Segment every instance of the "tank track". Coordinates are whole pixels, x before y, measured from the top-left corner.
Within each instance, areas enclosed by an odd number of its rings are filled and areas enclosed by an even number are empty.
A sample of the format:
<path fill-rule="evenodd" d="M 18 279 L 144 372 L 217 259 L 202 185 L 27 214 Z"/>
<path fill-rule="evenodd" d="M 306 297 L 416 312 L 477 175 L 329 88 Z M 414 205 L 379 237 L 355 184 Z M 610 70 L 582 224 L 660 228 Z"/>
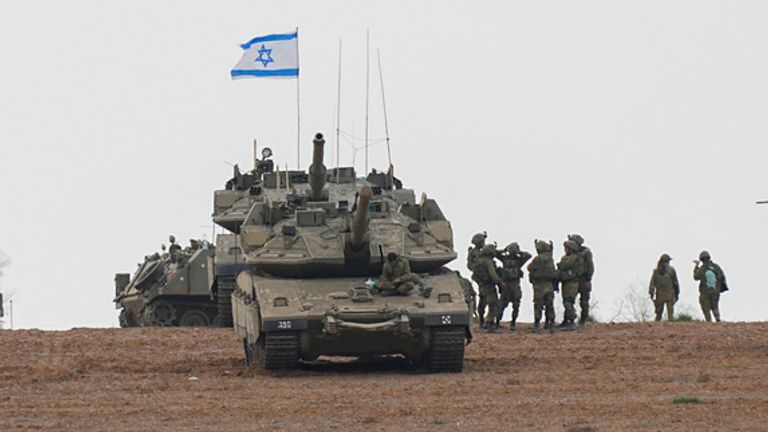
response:
<path fill-rule="evenodd" d="M 461 326 L 451 326 L 447 327 L 434 328 L 432 332 L 432 343 L 428 358 L 428 367 L 431 372 L 459 372 L 463 371 L 465 339 L 465 328 Z"/>
<path fill-rule="evenodd" d="M 235 278 L 228 276 L 220 276 L 217 280 L 217 284 L 218 288 L 216 294 L 218 325 L 222 327 L 233 327 L 231 296 L 235 288 Z"/>
<path fill-rule="evenodd" d="M 299 355 L 299 336 L 297 332 L 280 332 L 276 333 L 267 333 L 262 335 L 256 347 L 255 354 L 255 359 L 263 369 L 281 369 L 294 368 L 298 365 Z"/>

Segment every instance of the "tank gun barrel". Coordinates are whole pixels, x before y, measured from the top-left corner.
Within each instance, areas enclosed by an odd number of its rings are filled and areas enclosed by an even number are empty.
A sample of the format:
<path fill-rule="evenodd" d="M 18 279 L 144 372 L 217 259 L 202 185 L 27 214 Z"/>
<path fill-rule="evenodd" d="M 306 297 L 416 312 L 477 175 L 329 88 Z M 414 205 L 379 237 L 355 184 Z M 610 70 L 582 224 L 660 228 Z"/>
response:
<path fill-rule="evenodd" d="M 373 192 L 369 186 L 364 186 L 359 193 L 357 208 L 352 221 L 351 230 L 351 237 L 350 242 L 353 250 L 359 250 L 364 245 L 365 234 L 368 230 L 368 206 L 373 196 Z"/>
<path fill-rule="evenodd" d="M 314 138 L 313 143 L 313 154 L 312 163 L 309 169 L 309 182 L 311 189 L 311 195 L 310 197 L 312 201 L 321 201 L 323 197 L 322 191 L 326 181 L 326 174 L 327 170 L 323 163 L 324 149 L 325 141 L 321 133 L 317 133 Z"/>

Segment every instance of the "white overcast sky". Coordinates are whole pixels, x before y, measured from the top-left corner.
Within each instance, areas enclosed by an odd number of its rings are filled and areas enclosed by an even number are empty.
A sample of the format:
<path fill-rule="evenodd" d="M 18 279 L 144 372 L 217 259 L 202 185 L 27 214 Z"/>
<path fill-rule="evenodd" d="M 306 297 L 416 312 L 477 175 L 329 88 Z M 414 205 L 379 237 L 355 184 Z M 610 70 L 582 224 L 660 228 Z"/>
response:
<path fill-rule="evenodd" d="M 768 209 L 754 205 L 755 200 L 768 197 L 768 1 L 401 1 L 293 2 L 47 1 L 0 0 L 0 251 L 11 258 L 0 285 L 14 300 L 15 326 L 62 329 L 78 326 L 117 326 L 112 274 L 131 270 L 172 233 L 183 239 L 210 235 L 212 195 L 231 176 L 229 162 L 249 166 L 252 138 L 274 149 L 276 162 L 296 167 L 296 82 L 291 80 L 230 80 L 229 71 L 242 54 L 239 45 L 254 36 L 300 28 L 302 165 L 307 166 L 312 134 L 322 130 L 330 139 L 325 164 L 331 166 L 336 98 L 338 40 L 343 38 L 342 130 L 363 136 L 365 89 L 365 30 L 371 30 L 371 138 L 383 137 L 383 122 L 374 50 L 381 49 L 395 170 L 406 185 L 437 199 L 453 225 L 460 258 L 451 265 L 462 270 L 471 234 L 484 230 L 501 245 L 515 241 L 532 251 L 534 238 L 552 239 L 560 246 L 567 233 L 582 233 L 595 255 L 594 297 L 599 301 L 598 318 L 609 319 L 628 285 L 645 285 L 660 254 L 670 253 L 681 277 L 682 302 L 700 316 L 690 262 L 705 247 L 724 268 L 732 289 L 720 302 L 724 320 L 766 320 L 765 274 Z M 371 166 L 386 168 L 386 149 L 381 144 L 370 148 Z M 531 320 L 530 286 L 525 282 L 522 320 Z M 350 143 L 341 142 L 341 163 L 351 165 Z"/>

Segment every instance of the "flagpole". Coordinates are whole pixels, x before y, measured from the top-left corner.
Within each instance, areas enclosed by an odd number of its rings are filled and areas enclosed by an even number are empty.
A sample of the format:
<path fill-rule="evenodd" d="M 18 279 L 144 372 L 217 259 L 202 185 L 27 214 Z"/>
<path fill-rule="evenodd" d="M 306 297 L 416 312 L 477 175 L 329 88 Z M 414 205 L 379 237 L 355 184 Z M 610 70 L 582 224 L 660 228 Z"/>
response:
<path fill-rule="evenodd" d="M 369 125 L 369 57 L 369 27 L 366 30 L 366 83 L 365 106 L 365 151 L 364 149 L 365 157 L 365 168 L 364 175 L 368 175 L 368 167 L 369 157 L 368 159 L 369 131 L 368 129 Z"/>
<path fill-rule="evenodd" d="M 297 170 L 301 170 L 300 153 L 301 134 L 300 119 L 300 78 L 299 55 L 299 48 L 298 27 L 296 27 L 296 31 L 297 63 L 297 68 L 299 71 L 296 78 L 297 109 Z"/>
<path fill-rule="evenodd" d="M 342 64 L 341 60 L 342 52 L 342 40 L 340 37 L 339 42 L 338 70 L 337 93 L 337 105 L 336 128 L 336 158 L 335 162 L 336 166 L 336 182 L 338 185 L 339 179 L 339 162 L 340 142 L 339 144 L 340 136 L 340 108 L 341 86 L 341 82 Z"/>

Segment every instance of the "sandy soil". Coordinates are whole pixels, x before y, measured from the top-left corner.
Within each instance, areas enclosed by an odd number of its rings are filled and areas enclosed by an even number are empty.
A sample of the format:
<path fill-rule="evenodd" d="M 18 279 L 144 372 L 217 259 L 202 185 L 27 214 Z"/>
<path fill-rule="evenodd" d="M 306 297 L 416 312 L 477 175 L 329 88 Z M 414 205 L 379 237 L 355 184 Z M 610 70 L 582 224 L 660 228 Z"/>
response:
<path fill-rule="evenodd" d="M 659 324 L 597 324 L 576 332 L 534 335 L 526 332 L 478 335 L 467 351 L 464 374 L 427 374 L 396 358 L 364 361 L 321 362 L 286 372 L 267 372 L 243 366 L 241 344 L 230 329 L 78 329 L 62 332 L 0 330 L 0 431 L 32 430 L 189 431 L 317 430 L 483 430 L 487 431 L 528 430 L 579 432 L 623 430 L 663 431 L 768 430 L 768 323 L 741 324 L 663 323 Z M 698 403 L 673 403 L 677 397 L 697 398 Z"/>

